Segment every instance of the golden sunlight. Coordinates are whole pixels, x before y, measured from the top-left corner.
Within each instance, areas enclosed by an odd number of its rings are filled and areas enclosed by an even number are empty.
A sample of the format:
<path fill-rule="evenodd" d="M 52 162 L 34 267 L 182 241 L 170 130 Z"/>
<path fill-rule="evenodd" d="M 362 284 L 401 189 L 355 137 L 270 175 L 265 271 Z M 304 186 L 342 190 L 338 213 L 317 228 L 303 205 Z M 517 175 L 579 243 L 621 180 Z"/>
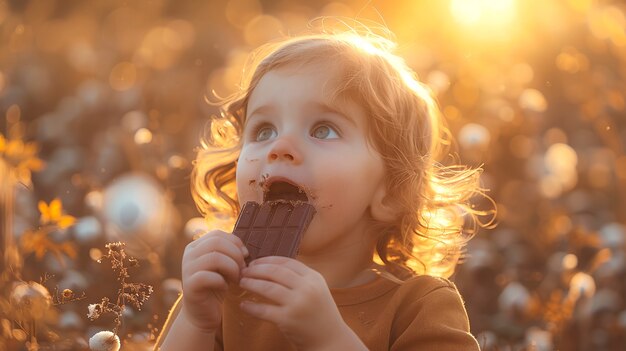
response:
<path fill-rule="evenodd" d="M 479 27 L 490 31 L 484 31 L 485 34 L 498 34 L 492 29 L 508 27 L 514 19 L 516 14 L 516 0 L 450 0 L 450 11 L 454 19 L 462 25 L 470 27 Z"/>
<path fill-rule="evenodd" d="M 623 350 L 626 339 L 626 47 L 626 0 L 495 0 L 381 1 L 349 0 L 307 1 L 228 0 L 224 1 L 167 0 L 147 1 L 32 1 L 0 0 L 0 299 L 0 351 L 85 350 L 166 350 L 158 336 L 174 335 L 181 294 L 190 292 L 188 266 L 200 264 L 215 291 L 205 286 L 218 313 L 210 317 L 233 322 L 223 330 L 245 349 L 248 343 L 259 349 L 254 328 L 239 336 L 237 323 L 248 323 L 259 317 L 234 308 L 238 302 L 273 302 L 236 284 L 236 278 L 264 276 L 229 241 L 245 200 L 294 199 L 295 190 L 308 191 L 309 202 L 317 211 L 298 262 L 286 262 L 283 279 L 258 280 L 267 286 L 301 278 L 325 295 L 307 294 L 318 308 L 298 310 L 299 326 L 350 314 L 341 329 L 370 347 L 372 326 L 382 325 L 373 299 L 388 283 L 422 299 L 405 311 L 396 306 L 408 326 L 418 308 L 440 298 L 437 318 L 463 321 L 463 331 L 428 328 L 432 337 L 408 328 L 402 337 L 430 339 L 413 349 L 432 350 L 453 332 L 474 347 L 450 346 L 462 350 Z M 321 101 L 273 85 L 264 102 L 277 108 L 247 127 L 245 116 L 251 96 L 265 72 L 314 64 L 321 57 L 332 76 L 321 95 L 344 91 L 349 111 L 360 115 L 332 127 L 335 117 L 308 107 Z M 365 231 L 363 245 L 351 236 L 372 219 L 363 197 L 334 194 L 365 166 L 361 140 L 382 159 L 384 189 L 395 198 L 380 211 L 392 223 L 374 223 Z M 350 255 L 373 258 L 335 272 L 345 261 L 324 261 L 324 257 L 339 258 L 343 248 Z M 277 139 L 257 143 L 244 138 L 266 126 L 275 129 Z M 277 186 L 267 198 L 269 174 L 302 183 L 294 188 Z M 279 223 L 280 214 L 273 217 L 267 231 L 289 235 L 296 223 Z M 289 340 L 268 320 L 254 326 L 273 329 L 264 339 L 286 344 Z M 312 132 L 330 123 L 337 138 L 321 139 Z M 379 193 L 379 185 L 359 179 L 370 195 Z M 280 163 L 268 162 L 272 152 L 286 153 Z M 330 237 L 314 236 L 342 221 Z M 317 34 L 338 35 L 339 41 L 314 39 Z M 297 335 L 311 341 L 322 340 L 323 334 Z M 445 287 L 444 296 L 421 289 Z M 448 280 L 415 279 L 414 275 L 430 275 Z M 289 162 L 288 153 L 300 153 L 301 160 Z M 344 56 L 344 42 L 356 49 Z M 187 247 L 193 247 L 195 263 L 190 262 Z M 333 303 L 339 294 L 347 310 Z M 254 226 L 267 219 L 260 213 Z M 302 220 L 291 214 L 285 222 Z M 397 135 L 397 144 L 384 136 Z M 347 90 L 355 84 L 368 88 Z"/>

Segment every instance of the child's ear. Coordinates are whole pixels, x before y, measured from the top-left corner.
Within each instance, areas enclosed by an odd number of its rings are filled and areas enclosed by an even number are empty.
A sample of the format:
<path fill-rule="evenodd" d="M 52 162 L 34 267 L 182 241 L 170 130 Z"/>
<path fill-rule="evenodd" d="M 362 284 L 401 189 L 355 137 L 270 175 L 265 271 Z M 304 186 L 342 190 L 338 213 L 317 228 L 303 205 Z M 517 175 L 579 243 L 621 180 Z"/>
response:
<path fill-rule="evenodd" d="M 397 212 L 391 202 L 387 195 L 387 190 L 384 181 L 378 188 L 374 194 L 370 208 L 372 218 L 378 221 L 385 222 L 390 222 L 394 221 L 397 217 Z"/>

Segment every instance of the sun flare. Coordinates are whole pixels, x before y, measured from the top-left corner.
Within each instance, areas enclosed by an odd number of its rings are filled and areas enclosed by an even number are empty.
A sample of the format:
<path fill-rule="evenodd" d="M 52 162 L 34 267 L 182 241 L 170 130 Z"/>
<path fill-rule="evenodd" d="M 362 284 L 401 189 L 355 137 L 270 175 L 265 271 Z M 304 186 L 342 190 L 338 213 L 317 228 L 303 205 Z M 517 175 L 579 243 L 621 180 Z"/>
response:
<path fill-rule="evenodd" d="M 450 9 L 453 16 L 459 23 L 469 26 L 488 23 L 493 24 L 505 24 L 510 22 L 515 15 L 516 4 L 516 0 L 451 0 L 450 5 Z"/>

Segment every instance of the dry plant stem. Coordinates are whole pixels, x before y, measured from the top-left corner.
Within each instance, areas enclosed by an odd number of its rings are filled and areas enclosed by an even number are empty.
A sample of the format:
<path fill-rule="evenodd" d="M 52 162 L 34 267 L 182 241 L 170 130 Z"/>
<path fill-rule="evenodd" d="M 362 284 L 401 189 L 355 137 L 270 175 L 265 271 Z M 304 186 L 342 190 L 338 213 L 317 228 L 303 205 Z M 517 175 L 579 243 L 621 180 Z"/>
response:
<path fill-rule="evenodd" d="M 52 305 L 56 306 L 64 304 L 71 302 L 82 300 L 86 298 L 86 295 L 84 291 L 80 296 L 75 296 L 72 291 L 72 296 L 68 298 L 67 298 L 58 292 L 58 286 L 56 286 L 54 291 Z M 58 297 L 61 296 L 60 298 Z"/>
<path fill-rule="evenodd" d="M 117 279 L 120 283 L 115 303 L 111 303 L 108 297 L 103 297 L 100 303 L 92 306 L 94 311 L 90 310 L 89 318 L 92 320 L 98 319 L 101 314 L 109 312 L 115 314 L 115 326 L 112 332 L 116 335 L 122 322 L 122 315 L 127 303 L 130 303 L 140 311 L 142 305 L 149 297 L 153 291 L 152 286 L 142 283 L 126 282 L 129 277 L 128 268 L 138 266 L 138 262 L 135 258 L 127 256 L 124 250 L 124 244 L 120 242 L 107 244 L 108 253 L 97 262 L 101 262 L 103 258 L 108 258 L 111 262 L 111 267 L 117 274 Z"/>
<path fill-rule="evenodd" d="M 123 297 L 124 293 L 124 288 L 126 284 L 126 279 L 128 275 L 127 267 L 124 266 L 124 259 L 126 256 L 125 251 L 121 248 L 118 252 L 109 248 L 108 258 L 111 259 L 112 269 L 118 273 L 117 279 L 120 283 L 120 288 L 118 289 L 116 303 L 114 304 L 108 302 L 108 307 L 114 312 L 116 316 L 115 321 L 115 326 L 113 330 L 114 335 L 115 333 L 116 335 L 121 324 L 121 320 L 123 311 L 124 301 Z"/>
<path fill-rule="evenodd" d="M 3 159 L 0 158 L 0 211 L 4 219 L 3 224 L 3 236 L 0 241 L 0 253 L 2 256 L 0 262 L 0 270 L 4 272 L 8 270 L 11 267 L 15 268 L 19 267 L 19 262 L 14 262 L 15 260 L 12 253 L 14 243 L 13 242 L 13 228 L 12 224 L 13 216 L 13 206 L 15 179 L 11 170 Z"/>

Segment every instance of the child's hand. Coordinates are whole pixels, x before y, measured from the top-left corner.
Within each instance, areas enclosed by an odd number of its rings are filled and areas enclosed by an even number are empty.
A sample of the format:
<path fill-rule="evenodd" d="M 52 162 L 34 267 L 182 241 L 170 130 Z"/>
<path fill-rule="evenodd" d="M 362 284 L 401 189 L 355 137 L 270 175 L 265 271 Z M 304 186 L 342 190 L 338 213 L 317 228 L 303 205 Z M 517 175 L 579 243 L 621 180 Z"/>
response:
<path fill-rule="evenodd" d="M 228 288 L 229 283 L 239 283 L 241 269 L 245 267 L 244 257 L 248 254 L 246 248 L 238 237 L 219 230 L 213 230 L 202 237 L 188 244 L 184 252 L 182 263 L 183 312 L 188 321 L 201 330 L 207 332 L 214 332 L 220 325 L 222 314 L 222 295 Z"/>
<path fill-rule="evenodd" d="M 276 324 L 283 334 L 289 339 L 300 349 L 325 349 L 331 343 L 353 337 L 353 333 L 343 320 L 322 275 L 297 260 L 285 257 L 271 256 L 254 260 L 242 272 L 241 287 L 270 300 L 271 304 L 248 301 L 242 302 L 241 307 L 244 311 L 256 317 Z"/>

